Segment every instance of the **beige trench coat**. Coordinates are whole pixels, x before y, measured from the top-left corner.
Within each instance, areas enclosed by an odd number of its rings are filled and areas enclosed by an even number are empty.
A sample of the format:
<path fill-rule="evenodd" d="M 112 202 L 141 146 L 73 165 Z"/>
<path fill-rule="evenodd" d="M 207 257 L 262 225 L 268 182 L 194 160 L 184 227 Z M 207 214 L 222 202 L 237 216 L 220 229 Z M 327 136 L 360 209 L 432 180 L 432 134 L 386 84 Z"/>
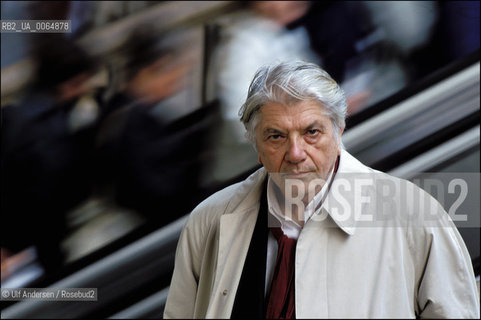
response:
<path fill-rule="evenodd" d="M 376 213 L 374 204 L 365 204 L 359 208 L 355 206 L 360 199 L 347 196 L 341 202 L 350 204 L 364 215 L 360 217 L 336 214 L 336 184 L 346 186 L 339 173 L 356 173 L 373 175 L 397 182 L 403 181 L 375 171 L 365 166 L 343 150 L 338 171 L 322 209 L 325 219 L 313 218 L 306 223 L 298 239 L 296 258 L 296 318 L 413 318 L 417 316 L 432 318 L 479 318 L 479 299 L 470 258 L 463 240 L 443 209 L 435 206 L 436 213 L 441 218 L 426 226 L 417 221 L 396 228 L 389 224 L 379 225 L 362 225 L 363 218 Z M 258 213 L 262 183 L 266 177 L 266 171 L 262 168 L 240 183 L 228 187 L 216 193 L 204 201 L 192 212 L 181 234 L 176 253 L 175 267 L 164 314 L 164 318 L 229 318 L 233 307 L 236 292 Z M 407 200 L 407 206 L 398 205 L 402 210 L 399 215 L 408 214 L 415 217 L 417 213 Z M 414 191 L 419 197 L 432 199 L 429 195 L 415 186 Z M 379 192 L 371 186 L 370 192 Z"/>

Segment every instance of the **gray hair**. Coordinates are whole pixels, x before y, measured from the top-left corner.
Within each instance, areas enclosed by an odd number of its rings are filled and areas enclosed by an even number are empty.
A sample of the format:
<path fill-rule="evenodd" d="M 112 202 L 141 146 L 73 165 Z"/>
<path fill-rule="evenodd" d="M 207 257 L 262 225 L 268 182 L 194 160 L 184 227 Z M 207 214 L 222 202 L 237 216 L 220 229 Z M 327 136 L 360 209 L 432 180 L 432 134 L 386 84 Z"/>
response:
<path fill-rule="evenodd" d="M 245 136 L 255 145 L 255 129 L 259 121 L 259 113 L 262 106 L 269 102 L 276 102 L 288 105 L 301 101 L 310 100 L 317 102 L 324 108 L 326 113 L 330 117 L 337 139 L 338 131 L 345 128 L 345 119 L 347 108 L 347 104 L 344 92 L 336 82 L 332 79 L 328 73 L 315 64 L 302 61 L 289 61 L 261 67 L 256 73 L 249 87 L 247 99 L 241 107 L 239 111 L 239 116 L 247 131 Z"/>

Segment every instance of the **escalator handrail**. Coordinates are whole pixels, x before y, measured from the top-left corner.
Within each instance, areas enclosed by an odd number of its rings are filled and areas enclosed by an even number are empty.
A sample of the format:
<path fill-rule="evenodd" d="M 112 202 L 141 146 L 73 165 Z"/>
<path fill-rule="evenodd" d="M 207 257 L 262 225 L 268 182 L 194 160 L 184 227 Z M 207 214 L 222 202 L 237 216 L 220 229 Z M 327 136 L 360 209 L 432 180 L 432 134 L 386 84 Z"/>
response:
<path fill-rule="evenodd" d="M 480 142 L 480 126 L 478 125 L 444 143 L 397 167 L 387 172 L 391 175 L 405 179 L 411 179 L 417 174 L 426 171 L 459 154 L 479 144 Z"/>
<path fill-rule="evenodd" d="M 404 88 L 390 96 L 360 111 L 349 116 L 346 120 L 346 125 L 347 129 L 351 128 L 381 113 L 395 105 L 421 92 L 443 80 L 474 64 L 478 63 L 480 59 L 480 49 L 478 49 L 473 52 L 446 65 L 424 77 L 413 81 Z"/>
<path fill-rule="evenodd" d="M 177 241 L 185 223 L 188 215 L 186 215 L 168 225 L 121 249 L 83 269 L 49 286 L 49 288 L 79 288 L 83 287 L 87 284 L 100 283 L 106 283 L 115 274 L 112 270 L 121 270 L 127 265 L 131 264 L 137 259 L 141 257 L 149 257 L 162 254 L 162 248 L 170 248 L 172 243 Z M 34 317 L 40 313 L 38 311 L 44 312 L 48 309 L 54 310 L 57 306 L 56 302 L 37 300 L 25 300 L 17 303 L 2 310 L 2 318 L 25 318 Z M 99 300 L 96 304 L 101 304 Z"/>
<path fill-rule="evenodd" d="M 342 138 L 343 143 L 347 150 L 361 147 L 374 138 L 381 135 L 385 131 L 405 121 L 414 115 L 418 114 L 435 107 L 437 102 L 477 83 L 479 86 L 480 68 L 479 60 L 478 62 L 423 91 L 401 102 L 378 115 L 346 131 Z"/>

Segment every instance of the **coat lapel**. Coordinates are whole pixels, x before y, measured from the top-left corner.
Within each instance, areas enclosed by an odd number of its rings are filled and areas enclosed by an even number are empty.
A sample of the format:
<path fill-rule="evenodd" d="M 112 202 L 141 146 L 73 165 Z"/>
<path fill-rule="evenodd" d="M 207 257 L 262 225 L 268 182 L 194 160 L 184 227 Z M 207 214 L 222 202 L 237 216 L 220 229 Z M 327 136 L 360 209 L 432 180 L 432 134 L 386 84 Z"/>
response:
<path fill-rule="evenodd" d="M 250 193 L 230 207 L 232 211 L 221 216 L 219 227 L 219 245 L 215 278 L 210 304 L 206 314 L 206 318 L 229 318 L 233 307 L 236 293 L 239 283 L 255 225 L 260 205 L 260 200 L 262 189 L 262 183 L 265 179 L 265 172 L 256 176 L 256 181 L 252 181 Z"/>
<path fill-rule="evenodd" d="M 220 220 L 219 247 L 214 286 L 212 291 L 211 302 L 206 314 L 206 318 L 229 318 L 234 301 L 237 288 L 242 272 L 243 266 L 256 220 L 255 210 L 252 212 L 245 212 L 241 214 L 231 214 L 223 215 Z"/>

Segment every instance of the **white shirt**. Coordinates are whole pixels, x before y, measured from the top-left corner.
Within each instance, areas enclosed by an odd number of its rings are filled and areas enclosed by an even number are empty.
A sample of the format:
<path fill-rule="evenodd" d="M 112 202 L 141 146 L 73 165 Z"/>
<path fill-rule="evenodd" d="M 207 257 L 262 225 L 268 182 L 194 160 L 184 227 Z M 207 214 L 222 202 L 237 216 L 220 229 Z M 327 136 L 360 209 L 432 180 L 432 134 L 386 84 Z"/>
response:
<path fill-rule="evenodd" d="M 284 216 L 278 197 L 279 197 L 275 184 L 269 176 L 268 180 L 267 191 L 268 214 L 280 222 L 283 233 L 289 238 L 294 239 L 298 239 L 300 233 L 303 228 L 296 222 L 288 217 Z M 269 291 L 276 263 L 278 244 L 272 233 L 270 231 L 268 234 L 267 256 L 266 267 L 266 276 L 265 295 Z M 305 208 L 304 213 L 304 225 L 314 214 L 318 214 L 321 209 L 321 205 L 324 198 L 329 189 L 329 186 L 334 175 L 334 169 L 333 167 L 326 182 L 318 193 L 314 197 Z"/>

